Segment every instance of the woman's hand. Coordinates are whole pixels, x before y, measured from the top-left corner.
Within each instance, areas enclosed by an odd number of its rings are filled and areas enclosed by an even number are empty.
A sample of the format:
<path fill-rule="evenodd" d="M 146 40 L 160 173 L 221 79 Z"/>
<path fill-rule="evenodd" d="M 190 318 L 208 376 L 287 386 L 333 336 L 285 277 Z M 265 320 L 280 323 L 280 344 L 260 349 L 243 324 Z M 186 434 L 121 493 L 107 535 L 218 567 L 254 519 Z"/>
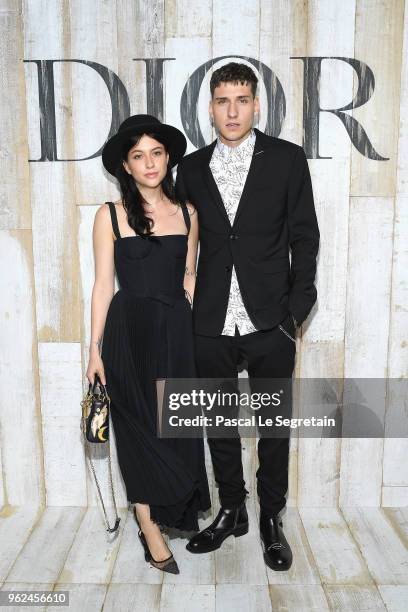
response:
<path fill-rule="evenodd" d="M 185 295 L 190 304 L 191 308 L 193 308 L 193 301 L 191 296 L 188 290 L 185 289 Z"/>
<path fill-rule="evenodd" d="M 96 344 L 91 346 L 89 360 L 87 369 L 86 376 L 89 382 L 93 385 L 95 380 L 95 375 L 97 374 L 102 384 L 106 386 L 106 381 L 103 362 L 99 353 L 98 347 Z"/>

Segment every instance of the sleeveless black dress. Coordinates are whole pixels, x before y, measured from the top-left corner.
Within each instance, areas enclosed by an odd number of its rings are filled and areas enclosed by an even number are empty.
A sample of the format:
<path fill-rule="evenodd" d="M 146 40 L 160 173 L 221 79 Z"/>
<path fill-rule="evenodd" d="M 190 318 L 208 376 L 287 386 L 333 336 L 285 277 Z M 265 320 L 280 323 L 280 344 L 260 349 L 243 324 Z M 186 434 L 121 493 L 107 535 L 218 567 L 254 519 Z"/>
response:
<path fill-rule="evenodd" d="M 194 358 L 191 308 L 183 287 L 186 262 L 188 234 L 120 237 L 115 205 L 108 201 L 115 236 L 114 249 L 114 263 L 120 288 L 112 298 L 107 314 L 104 330 L 101 355 L 105 371 L 107 389 L 111 399 L 111 416 L 115 434 L 119 466 L 125 484 L 128 502 L 149 504 L 151 517 L 156 523 L 184 530 L 198 530 L 197 513 L 208 509 L 211 505 L 204 459 L 204 444 L 202 438 L 186 439 L 159 438 L 157 432 L 157 403 L 156 380 L 164 378 L 188 378 L 197 376 Z M 190 215 L 184 203 L 182 209 L 188 233 L 190 229 Z"/>

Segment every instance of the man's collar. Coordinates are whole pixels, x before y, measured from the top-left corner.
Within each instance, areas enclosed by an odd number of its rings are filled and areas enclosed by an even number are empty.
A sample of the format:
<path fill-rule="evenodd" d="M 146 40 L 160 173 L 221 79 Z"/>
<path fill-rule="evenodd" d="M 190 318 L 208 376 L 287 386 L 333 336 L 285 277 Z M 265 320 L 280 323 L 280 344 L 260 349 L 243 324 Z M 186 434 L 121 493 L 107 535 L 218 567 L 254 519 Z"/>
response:
<path fill-rule="evenodd" d="M 251 155 L 255 144 L 256 136 L 253 128 L 249 134 L 245 140 L 235 147 L 229 146 L 223 143 L 218 135 L 216 143 L 216 147 L 221 156 L 226 158 L 233 152 L 240 152 L 248 151 Z"/>

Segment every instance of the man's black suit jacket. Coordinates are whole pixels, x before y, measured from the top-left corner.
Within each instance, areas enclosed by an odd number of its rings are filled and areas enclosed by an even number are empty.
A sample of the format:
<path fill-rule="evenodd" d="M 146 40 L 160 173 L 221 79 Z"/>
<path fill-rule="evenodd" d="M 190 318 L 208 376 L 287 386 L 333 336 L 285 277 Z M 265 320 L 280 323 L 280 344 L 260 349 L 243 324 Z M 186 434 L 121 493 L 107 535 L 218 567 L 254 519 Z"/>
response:
<path fill-rule="evenodd" d="M 209 336 L 221 335 L 224 324 L 229 296 L 232 266 L 234 265 L 244 305 L 251 320 L 257 329 L 262 330 L 277 326 L 290 312 L 299 325 L 305 320 L 318 296 L 314 284 L 319 243 L 319 231 L 315 211 L 311 180 L 306 155 L 302 147 L 283 139 L 268 136 L 255 128 L 256 139 L 254 151 L 246 181 L 233 224 L 231 225 L 209 165 L 217 141 L 184 157 L 178 165 L 176 187 L 179 198 L 190 201 L 198 211 L 200 249 L 193 308 L 194 333 Z"/>

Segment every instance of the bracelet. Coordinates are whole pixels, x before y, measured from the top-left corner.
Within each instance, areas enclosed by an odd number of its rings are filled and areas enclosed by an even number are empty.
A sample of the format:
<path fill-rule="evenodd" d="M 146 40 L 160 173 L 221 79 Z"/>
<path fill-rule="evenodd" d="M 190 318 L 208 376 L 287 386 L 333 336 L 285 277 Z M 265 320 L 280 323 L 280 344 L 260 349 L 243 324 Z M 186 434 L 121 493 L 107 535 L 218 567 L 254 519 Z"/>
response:
<path fill-rule="evenodd" d="M 188 267 L 186 267 L 185 270 L 185 275 L 196 276 L 196 272 L 194 271 L 189 271 Z"/>

